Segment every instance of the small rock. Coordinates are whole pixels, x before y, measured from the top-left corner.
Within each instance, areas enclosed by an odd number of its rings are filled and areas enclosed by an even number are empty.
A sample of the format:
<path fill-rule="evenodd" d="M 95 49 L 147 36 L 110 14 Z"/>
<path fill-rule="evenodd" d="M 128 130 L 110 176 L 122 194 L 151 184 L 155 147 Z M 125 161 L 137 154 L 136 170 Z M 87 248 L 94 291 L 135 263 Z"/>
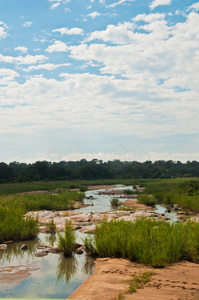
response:
<path fill-rule="evenodd" d="M 36 257 L 40 257 L 47 256 L 48 255 L 48 251 L 39 251 L 41 252 L 37 252 L 35 255 Z"/>
<path fill-rule="evenodd" d="M 49 248 L 49 246 L 45 245 L 37 244 L 36 247 L 38 249 L 42 249 Z"/>
<path fill-rule="evenodd" d="M 79 231 L 83 233 L 94 233 L 96 228 L 95 225 L 91 225 L 91 226 L 81 228 Z"/>
<path fill-rule="evenodd" d="M 28 248 L 26 244 L 23 244 L 20 248 L 20 250 L 27 250 Z"/>
<path fill-rule="evenodd" d="M 84 253 L 83 249 L 82 248 L 81 246 L 80 248 L 78 248 L 75 252 L 76 254 L 80 254 L 80 255 Z"/>
<path fill-rule="evenodd" d="M 6 250 L 7 248 L 7 244 L 0 244 L 0 250 Z"/>
<path fill-rule="evenodd" d="M 61 250 L 60 250 L 56 247 L 48 247 L 50 248 L 46 248 L 45 251 L 45 252 L 49 253 L 47 252 L 57 254 L 61 252 Z"/>
<path fill-rule="evenodd" d="M 75 243 L 74 250 L 78 250 L 77 249 L 82 247 L 84 245 L 77 243 Z"/>

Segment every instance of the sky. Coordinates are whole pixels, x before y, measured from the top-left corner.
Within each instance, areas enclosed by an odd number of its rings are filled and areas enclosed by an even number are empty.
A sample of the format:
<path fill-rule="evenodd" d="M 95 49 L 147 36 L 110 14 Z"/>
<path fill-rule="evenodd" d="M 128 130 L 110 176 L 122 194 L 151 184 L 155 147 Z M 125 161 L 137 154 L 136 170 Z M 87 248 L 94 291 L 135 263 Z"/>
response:
<path fill-rule="evenodd" d="M 118 159 L 123 161 L 170 160 L 186 162 L 199 159 L 199 1 L 182 0 L 20 0 L 0 0 L 0 161 L 8 163 L 13 161 L 30 163 L 40 160 L 55 161 L 88 159 L 100 159 L 104 161 Z"/>

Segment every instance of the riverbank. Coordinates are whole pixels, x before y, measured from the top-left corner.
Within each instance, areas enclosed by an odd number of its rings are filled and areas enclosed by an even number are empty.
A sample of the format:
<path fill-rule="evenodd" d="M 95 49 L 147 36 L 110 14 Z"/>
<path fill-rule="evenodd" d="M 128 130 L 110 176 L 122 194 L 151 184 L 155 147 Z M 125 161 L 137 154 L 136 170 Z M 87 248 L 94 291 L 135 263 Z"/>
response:
<path fill-rule="evenodd" d="M 141 300 L 172 300 L 182 300 L 184 299 L 199 300 L 199 265 L 197 264 L 185 261 L 180 262 L 162 269 L 157 269 L 139 264 L 134 263 L 127 260 L 121 259 L 100 258 L 96 260 L 96 265 L 94 275 L 92 275 L 86 280 L 83 283 L 68 299 L 91 300 L 99 300 L 103 299 L 110 300 L 116 299 L 134 300 L 132 299 Z M 132 276 L 141 274 L 144 272 L 155 272 L 151 279 L 142 289 L 138 289 L 135 293 L 129 294 L 129 283 Z"/>

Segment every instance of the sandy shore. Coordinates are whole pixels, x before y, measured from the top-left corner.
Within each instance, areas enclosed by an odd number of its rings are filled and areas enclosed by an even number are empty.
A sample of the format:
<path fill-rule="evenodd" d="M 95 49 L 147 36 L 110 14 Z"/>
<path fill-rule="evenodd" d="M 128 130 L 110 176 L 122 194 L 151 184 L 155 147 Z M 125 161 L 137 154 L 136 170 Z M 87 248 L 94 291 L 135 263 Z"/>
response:
<path fill-rule="evenodd" d="M 130 300 L 184 300 L 186 299 L 199 300 L 199 264 L 196 264 L 184 261 L 162 269 L 155 269 L 151 267 L 133 263 L 127 260 L 121 259 L 114 259 L 104 258 L 102 259 L 97 259 L 94 275 L 90 276 L 68 299 L 88 300 L 100 300 L 104 299 L 109 300 L 117 300 L 120 293 L 125 297 L 121 299 Z M 129 287 L 129 281 L 132 275 L 137 275 L 146 271 L 151 271 L 155 272 L 150 282 L 145 285 L 143 289 L 139 289 L 133 294 L 128 293 Z"/>

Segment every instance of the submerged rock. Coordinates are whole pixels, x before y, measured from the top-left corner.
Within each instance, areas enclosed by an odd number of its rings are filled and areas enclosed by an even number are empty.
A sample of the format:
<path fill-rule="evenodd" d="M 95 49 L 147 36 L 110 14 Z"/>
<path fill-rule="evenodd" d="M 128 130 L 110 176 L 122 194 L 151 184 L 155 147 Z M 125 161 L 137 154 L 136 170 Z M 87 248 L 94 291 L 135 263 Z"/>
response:
<path fill-rule="evenodd" d="M 38 251 L 35 255 L 36 257 L 40 257 L 47 256 L 49 252 L 47 251 L 40 251 L 39 253 Z"/>
<path fill-rule="evenodd" d="M 8 244 L 0 244 L 0 250 L 6 250 L 8 246 L 6 245 Z"/>

